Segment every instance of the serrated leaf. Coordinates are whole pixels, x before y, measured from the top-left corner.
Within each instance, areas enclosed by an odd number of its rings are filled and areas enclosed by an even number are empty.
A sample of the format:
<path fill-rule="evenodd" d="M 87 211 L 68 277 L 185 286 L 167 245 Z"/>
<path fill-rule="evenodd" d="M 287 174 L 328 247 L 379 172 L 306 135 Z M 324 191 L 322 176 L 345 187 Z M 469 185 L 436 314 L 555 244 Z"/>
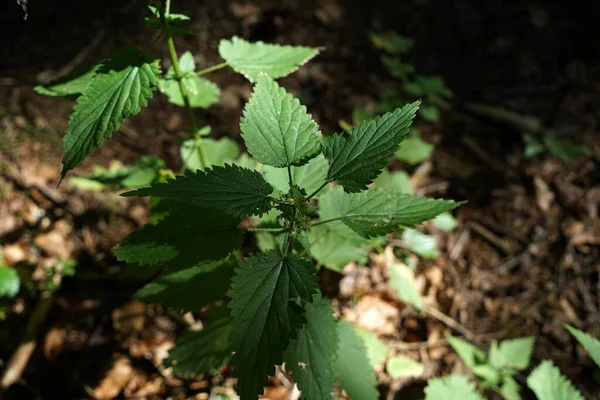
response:
<path fill-rule="evenodd" d="M 552 361 L 546 359 L 531 373 L 527 380 L 527 385 L 535 394 L 539 400 L 585 400 L 580 392 L 574 387 L 570 381 L 561 374 L 559 369 L 553 365 Z"/>
<path fill-rule="evenodd" d="M 516 339 L 503 340 L 498 347 L 498 352 L 500 363 L 500 367 L 506 367 L 518 370 L 525 370 L 529 365 L 535 341 L 535 338 L 530 336 Z"/>
<path fill-rule="evenodd" d="M 330 399 L 334 388 L 335 378 L 332 368 L 333 361 L 337 354 L 338 346 L 338 340 L 334 315 L 330 300 L 315 296 L 313 303 L 306 304 L 306 310 L 305 314 L 306 322 L 302 328 L 297 332 L 297 338 L 291 342 L 285 354 L 284 359 L 286 363 L 286 368 L 290 370 L 294 379 L 302 393 L 304 398 L 317 400 Z"/>
<path fill-rule="evenodd" d="M 414 273 L 410 268 L 403 264 L 399 263 L 388 265 L 389 283 L 392 288 L 398 295 L 402 301 L 413 306 L 419 310 L 423 310 L 423 301 L 415 281 Z"/>
<path fill-rule="evenodd" d="M 386 369 L 390 377 L 394 379 L 398 379 L 412 377 L 419 377 L 423 375 L 424 369 L 424 365 L 416 361 L 409 357 L 405 356 L 396 356 L 390 358 L 386 364 Z"/>
<path fill-rule="evenodd" d="M 252 82 L 256 81 L 261 72 L 275 79 L 285 76 L 297 70 L 299 66 L 303 65 L 319 53 L 319 49 L 297 46 L 284 46 L 273 44 L 267 44 L 260 42 L 250 43 L 238 37 L 234 37 L 230 40 L 223 39 L 219 42 L 219 53 L 236 72 L 241 73 Z"/>
<path fill-rule="evenodd" d="M 433 259 L 439 257 L 439 252 L 437 248 L 437 242 L 435 237 L 421 232 L 415 229 L 405 229 L 402 233 L 402 240 L 410 250 L 414 252 L 421 257 L 429 259 Z"/>
<path fill-rule="evenodd" d="M 85 88 L 82 94 L 78 99 L 68 125 L 67 132 L 63 140 L 63 148 L 64 152 L 62 178 L 96 148 L 101 146 L 105 137 L 110 137 L 119 127 L 126 117 L 139 113 L 142 107 L 146 106 L 158 81 L 160 71 L 158 67 L 158 61 L 141 56 L 136 50 L 123 52 L 104 62 L 99 68 L 97 73 Z"/>
<path fill-rule="evenodd" d="M 8 267 L 0 265 L 0 297 L 12 297 L 16 296 L 19 291 L 20 287 L 20 279 L 17 271 L 13 268 Z"/>
<path fill-rule="evenodd" d="M 519 393 L 521 388 L 515 380 L 515 379 L 507 375 L 502 378 L 502 382 L 500 388 L 500 392 L 506 400 L 521 400 L 521 397 Z"/>
<path fill-rule="evenodd" d="M 366 189 L 366 185 L 374 180 L 396 152 L 400 143 L 405 139 L 412 121 L 419 106 L 419 102 L 406 105 L 394 111 L 365 122 L 349 131 L 349 137 L 337 134 L 324 139 L 322 151 L 331 164 L 328 173 L 328 180 L 337 180 L 347 192 L 356 192 Z"/>
<path fill-rule="evenodd" d="M 385 344 L 378 338 L 376 334 L 370 331 L 361 328 L 355 327 L 356 332 L 360 337 L 362 339 L 365 346 L 370 363 L 373 368 L 382 367 L 387 357 L 387 348 Z"/>
<path fill-rule="evenodd" d="M 38 85 L 34 87 L 34 91 L 39 94 L 49 96 L 76 96 L 81 94 L 94 77 L 99 66 L 97 65 L 81 73 L 74 75 L 70 75 L 45 85 Z"/>
<path fill-rule="evenodd" d="M 209 303 L 224 297 L 229 288 L 234 268 L 237 264 L 235 260 L 228 259 L 196 266 L 165 274 L 146 285 L 136 292 L 135 296 L 142 301 L 160 304 L 188 311 L 196 312 Z"/>
<path fill-rule="evenodd" d="M 484 400 L 484 398 L 477 392 L 474 384 L 468 380 L 468 378 L 462 375 L 455 374 L 442 378 L 437 378 L 429 380 L 428 385 L 425 389 L 425 400 Z"/>
<path fill-rule="evenodd" d="M 173 209 L 170 214 L 155 225 L 145 225 L 142 229 L 132 233 L 121 243 L 112 250 L 120 261 L 150 266 L 157 265 L 175 268 L 185 268 L 194 266 L 204 261 L 218 260 L 224 257 L 233 250 L 241 246 L 244 231 L 237 229 L 240 219 L 222 213 L 217 210 L 187 205 Z"/>
<path fill-rule="evenodd" d="M 395 157 L 411 165 L 416 165 L 426 160 L 431 154 L 434 151 L 435 147 L 416 136 L 412 136 L 405 139 L 400 145 L 400 149 L 395 153 Z"/>
<path fill-rule="evenodd" d="M 590 355 L 592 359 L 599 368 L 600 366 L 600 341 L 592 337 L 586 333 L 571 326 L 567 325 L 566 327 L 569 331 L 571 333 Z"/>
<path fill-rule="evenodd" d="M 187 75 L 182 78 L 183 83 L 186 88 L 188 95 L 189 103 L 192 108 L 207 108 L 218 102 L 220 97 L 220 90 L 218 86 L 212 82 L 196 75 Z M 183 107 L 185 104 L 178 81 L 175 79 L 161 79 L 159 82 L 159 88 L 162 93 L 166 94 L 170 103 Z"/>
<path fill-rule="evenodd" d="M 345 193 L 337 188 L 331 191 L 336 198 L 340 212 L 339 219 L 345 224 L 365 238 L 384 235 L 400 228 L 412 227 L 434 217 L 439 214 L 457 207 L 459 203 L 446 200 L 439 200 L 414 196 L 396 191 L 383 189 L 374 189 L 359 193 Z"/>
<path fill-rule="evenodd" d="M 201 142 L 207 165 L 222 166 L 227 163 L 231 163 L 240 156 L 240 150 L 237 144 L 232 140 L 228 138 L 222 138 L 218 140 L 203 138 Z M 188 139 L 182 143 L 180 150 L 180 154 L 185 167 L 191 171 L 202 170 L 202 165 L 199 151 L 195 139 Z"/>
<path fill-rule="evenodd" d="M 284 257 L 277 251 L 270 252 L 249 257 L 236 270 L 236 274 L 232 280 L 231 290 L 229 294 L 232 299 L 229 305 L 233 319 L 231 337 L 231 349 L 236 352 L 231 362 L 238 379 L 238 392 L 242 399 L 253 399 L 263 391 L 263 387 L 268 381 L 268 376 L 274 374 L 274 365 L 282 363 L 282 355 L 298 325 L 302 309 L 296 302 L 299 297 L 304 301 L 312 301 L 312 295 L 318 291 L 314 267 L 309 261 L 292 254 Z"/>
<path fill-rule="evenodd" d="M 192 331 L 183 333 L 175 342 L 175 347 L 169 351 L 168 357 L 164 360 L 163 365 L 166 367 L 171 367 L 174 374 L 179 376 L 188 377 L 192 377 L 201 373 L 210 373 L 223 364 L 231 357 L 231 352 L 229 349 L 229 339 L 231 328 L 231 318 L 226 307 L 211 309 L 210 318 L 202 330 L 198 331 Z"/>
<path fill-rule="evenodd" d="M 391 172 L 387 169 L 384 169 L 375 182 L 376 187 L 382 189 L 387 189 L 396 191 L 400 193 L 413 194 L 413 190 L 410 181 L 410 176 L 404 171 L 395 171 Z"/>
<path fill-rule="evenodd" d="M 324 156 L 320 154 L 301 167 L 291 167 L 292 179 L 294 184 L 305 190 L 306 194 L 309 195 L 315 191 L 325 182 L 328 164 Z M 266 178 L 273 187 L 285 193 L 290 190 L 288 172 L 286 168 L 277 168 L 269 166 L 264 166 L 263 171 Z"/>
<path fill-rule="evenodd" d="M 222 167 L 215 167 L 206 171 L 188 172 L 184 175 L 163 183 L 158 183 L 147 188 L 143 188 L 123 194 L 123 196 L 154 196 L 192 201 L 198 205 L 220 209 L 229 214 L 236 216 L 260 215 L 268 211 L 271 205 L 269 195 L 273 190 L 260 173 L 234 165 L 226 165 Z"/>
<path fill-rule="evenodd" d="M 468 342 L 453 336 L 449 336 L 448 341 L 451 346 L 456 352 L 464 363 L 470 368 L 472 369 L 479 365 L 487 363 L 487 358 L 484 352 L 483 352 L 478 348 Z"/>
<path fill-rule="evenodd" d="M 334 363 L 334 370 L 341 387 L 353 398 L 363 400 L 377 400 L 379 397 L 379 393 L 376 388 L 377 383 L 375 373 L 370 364 L 366 349 L 362 340 L 350 323 L 344 320 L 337 322 L 337 328 L 339 339 L 339 348 L 338 355 Z"/>
<path fill-rule="evenodd" d="M 160 169 L 164 168 L 164 161 L 158 157 L 150 155 L 151 156 L 144 156 L 134 164 L 126 166 L 117 161 L 112 161 L 108 169 L 97 165 L 93 166 L 93 171 L 92 175 L 84 177 L 80 176 L 72 176 L 69 180 L 70 183 L 88 189 L 102 188 L 106 185 L 111 185 L 123 188 L 136 188 L 149 185 L 157 179 Z"/>
<path fill-rule="evenodd" d="M 392 31 L 381 33 L 378 34 L 372 33 L 369 34 L 370 40 L 376 48 L 381 49 L 391 54 L 397 55 L 404 54 L 410 51 L 414 45 L 414 39 L 404 36 Z"/>
<path fill-rule="evenodd" d="M 287 167 L 293 165 L 301 165 L 318 153 L 321 136 L 318 126 L 297 99 L 287 92 L 264 73 L 257 77 L 257 81 L 252 95 L 244 110 L 244 114 L 240 122 L 240 128 L 249 153 L 260 163 L 277 167 Z"/>

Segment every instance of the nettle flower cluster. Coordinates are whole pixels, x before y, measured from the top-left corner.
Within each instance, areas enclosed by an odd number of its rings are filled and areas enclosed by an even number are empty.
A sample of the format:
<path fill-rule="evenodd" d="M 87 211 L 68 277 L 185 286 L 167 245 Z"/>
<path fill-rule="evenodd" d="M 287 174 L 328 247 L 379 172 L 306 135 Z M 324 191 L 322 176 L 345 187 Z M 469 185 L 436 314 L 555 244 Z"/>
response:
<path fill-rule="evenodd" d="M 152 196 L 160 211 L 153 222 L 128 236 L 114 251 L 119 260 L 140 265 L 154 279 L 137 293 L 138 298 L 188 311 L 209 310 L 203 330 L 183 333 L 165 362 L 176 374 L 187 375 L 209 372 L 229 361 L 238 380 L 238 392 L 242 399 L 256 399 L 277 366 L 284 363 L 306 399 L 330 399 L 336 380 L 353 398 L 378 399 L 375 376 L 365 357 L 361 340 L 349 323 L 336 320 L 329 300 L 322 298 L 310 246 L 328 237 L 367 244 L 381 241 L 387 234 L 422 223 L 459 205 L 455 202 L 418 197 L 391 189 L 368 189 L 368 185 L 381 173 L 406 137 L 419 105 L 418 101 L 358 125 L 346 133 L 324 136 L 303 105 L 273 79 L 288 75 L 317 54 L 320 49 L 252 43 L 236 38 L 220 41 L 219 52 L 226 62 L 197 72 L 191 52 L 178 58 L 171 35 L 185 33 L 177 24 L 188 19 L 185 15 L 169 13 L 169 0 L 164 8 L 156 1 L 147 23 L 158 32 L 153 44 L 163 36 L 169 49 L 172 65 L 162 76 L 158 61 L 146 52 L 124 51 L 75 78 L 36 89 L 43 94 L 76 97 L 76 103 L 64 140 L 63 177 L 115 131 L 127 116 L 138 113 L 158 87 L 172 103 L 187 107 L 193 138 L 183 144 L 181 152 L 187 172 L 168 180 L 163 175 L 151 175 L 152 185 L 123 194 L 127 196 Z M 197 126 L 192 108 L 209 106 L 219 100 L 219 88 L 201 75 L 229 66 L 255 84 L 239 126 L 249 154 L 236 158 L 237 162 L 221 163 L 217 156 L 230 153 L 231 142 L 216 141 L 202 137 L 210 131 Z M 148 168 L 164 165 L 152 160 L 128 175 L 128 188 L 146 180 Z M 244 256 L 240 250 L 247 232 L 255 232 L 262 252 Z M 242 228 L 242 221 L 252 216 L 252 228 Z"/>

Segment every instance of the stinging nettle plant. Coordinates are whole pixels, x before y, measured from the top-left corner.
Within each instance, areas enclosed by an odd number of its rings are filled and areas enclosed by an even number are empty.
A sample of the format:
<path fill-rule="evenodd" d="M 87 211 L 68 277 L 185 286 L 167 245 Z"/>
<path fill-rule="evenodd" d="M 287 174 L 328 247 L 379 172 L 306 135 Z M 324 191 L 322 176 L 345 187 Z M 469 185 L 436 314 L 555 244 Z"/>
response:
<path fill-rule="evenodd" d="M 192 138 L 182 144 L 181 154 L 187 171 L 182 174 L 152 174 L 152 170 L 131 168 L 126 177 L 136 176 L 128 182 L 153 182 L 150 186 L 127 192 L 124 196 L 152 196 L 161 213 L 150 224 L 131 234 L 113 250 L 119 260 L 140 265 L 154 279 L 137 293 L 137 298 L 196 313 L 208 306 L 207 323 L 202 330 L 182 334 L 165 362 L 179 376 L 210 372 L 228 361 L 238 379 L 238 392 L 242 399 L 257 399 L 278 365 L 285 364 L 306 399 L 330 399 L 336 379 L 351 396 L 361 399 L 378 399 L 375 376 L 365 360 L 361 339 L 347 321 L 336 322 L 330 301 L 321 296 L 311 248 L 324 237 L 372 243 L 395 231 L 410 228 L 456 207 L 459 203 L 418 197 L 394 189 L 369 189 L 407 136 L 420 102 L 412 103 L 362 123 L 343 134 L 323 135 L 303 105 L 276 82 L 318 54 L 319 49 L 248 42 L 238 38 L 220 41 L 219 52 L 226 62 L 197 72 L 191 52 L 178 58 L 172 36 L 187 33 L 178 24 L 190 18 L 170 12 L 170 1 L 151 3 L 148 24 L 158 32 L 151 46 L 164 37 L 173 64 L 162 77 L 158 61 L 147 52 L 127 49 L 76 78 L 37 88 L 40 93 L 78 97 L 65 137 L 62 178 L 116 130 L 126 117 L 139 113 L 158 87 L 171 102 L 187 108 Z M 192 108 L 209 106 L 219 100 L 219 88 L 201 76 L 227 66 L 244 75 L 254 86 L 240 123 L 241 134 L 251 158 L 231 149 L 232 141 L 214 141 L 204 137 L 211 129 L 198 126 Z M 255 233 L 262 251 L 244 256 L 240 249 L 247 232 Z M 148 165 L 164 166 L 154 161 Z"/>

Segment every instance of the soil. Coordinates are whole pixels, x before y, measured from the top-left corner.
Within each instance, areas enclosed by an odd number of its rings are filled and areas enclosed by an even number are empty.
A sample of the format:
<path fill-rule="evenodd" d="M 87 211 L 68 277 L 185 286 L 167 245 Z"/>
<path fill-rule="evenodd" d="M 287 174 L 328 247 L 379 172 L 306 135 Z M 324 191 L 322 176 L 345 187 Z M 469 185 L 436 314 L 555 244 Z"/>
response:
<path fill-rule="evenodd" d="M 246 39 L 326 48 L 317 58 L 280 83 L 300 98 L 325 132 L 339 131 L 339 120 L 350 120 L 354 106 L 374 104 L 381 89 L 392 84 L 366 34 L 390 30 L 414 38 L 416 45 L 408 58 L 421 74 L 440 74 L 454 93 L 453 103 L 437 124 L 417 123 L 425 139 L 437 145 L 432 157 L 418 168 L 395 162 L 392 167 L 409 171 L 420 194 L 466 201 L 455 213 L 460 225 L 455 231 L 444 233 L 427 224 L 423 229 L 439 238 L 440 256 L 433 260 L 417 259 L 416 276 L 428 305 L 454 320 L 454 326 L 406 305 L 392 295 L 384 277 L 385 253 L 373 253 L 366 268 L 351 264 L 340 274 L 324 270 L 325 292 L 334 298 L 339 314 L 376 334 L 388 345 L 390 354 L 404 354 L 426 364 L 425 377 L 468 371 L 443 339 L 447 333 L 465 336 L 484 349 L 494 340 L 531 335 L 537 339 L 531 366 L 550 358 L 588 399 L 598 399 L 598 372 L 592 361 L 563 327 L 568 323 L 597 337 L 600 333 L 600 139 L 598 132 L 600 73 L 600 50 L 588 42 L 600 35 L 599 3 L 584 5 L 530 1 L 511 3 L 468 1 L 340 1 L 336 0 L 239 2 L 176 0 L 173 9 L 191 16 L 193 35 L 175 38 L 178 51 L 192 50 L 201 69 L 219 63 L 218 40 L 236 35 Z M 36 95 L 32 87 L 98 62 L 119 49 L 130 46 L 146 47 L 153 33 L 143 23 L 144 2 L 107 0 L 29 2 L 29 18 L 24 22 L 21 7 L 8 1 L 0 13 L 0 202 L 0 243 L 5 263 L 28 277 L 16 301 L 0 303 L 7 317 L 0 321 L 0 369 L 4 367 L 22 339 L 39 300 L 36 289 L 50 267 L 65 258 L 78 261 L 77 274 L 64 278 L 54 302 L 34 340 L 38 344 L 20 380 L 5 393 L 6 398 L 208 398 L 209 394 L 232 394 L 234 380 L 227 366 L 214 375 L 181 380 L 159 366 L 176 335 L 195 322 L 168 309 L 132 301 L 132 294 L 146 282 L 127 278 L 127 267 L 119 263 L 109 250 L 132 230 L 148 221 L 147 205 L 141 200 L 124 199 L 113 192 L 86 192 L 66 184 L 56 187 L 60 175 L 61 143 L 73 101 Z M 93 165 L 107 166 L 113 159 L 132 164 L 142 155 L 154 154 L 165 160 L 168 168 L 180 170 L 179 143 L 187 137 L 185 113 L 158 94 L 140 114 L 127 120 L 119 130 L 75 170 L 78 174 L 88 173 Z M 208 76 L 222 88 L 222 101 L 211 109 L 195 111 L 200 124 L 212 126 L 212 136 L 239 138 L 239 118 L 252 86 L 241 76 L 224 69 Z M 565 162 L 548 153 L 531 159 L 523 156 L 522 124 L 534 120 L 537 131 L 590 144 L 591 154 Z M 382 399 L 422 399 L 425 380 L 392 380 L 383 369 L 377 371 Z M 280 399 L 294 396 L 289 379 L 280 372 L 267 389 L 266 397 Z M 165 46 L 153 49 L 165 68 L 170 64 Z M 529 369 L 516 378 L 524 388 Z M 505 117 L 507 109 L 520 115 L 517 121 Z M 480 105 L 492 106 L 494 111 L 481 112 Z M 524 398 L 535 398 L 524 389 Z"/>

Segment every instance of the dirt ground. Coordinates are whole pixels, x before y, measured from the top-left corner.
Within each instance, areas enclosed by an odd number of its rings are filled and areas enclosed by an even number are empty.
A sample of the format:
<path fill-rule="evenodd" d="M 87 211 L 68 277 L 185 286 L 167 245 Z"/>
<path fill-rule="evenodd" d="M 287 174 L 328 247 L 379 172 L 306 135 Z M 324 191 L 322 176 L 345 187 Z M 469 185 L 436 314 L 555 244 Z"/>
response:
<path fill-rule="evenodd" d="M 394 166 L 411 172 L 418 193 L 467 201 L 455 213 L 460 226 L 448 234 L 426 225 L 441 245 L 439 258 L 417 261 L 417 281 L 428 304 L 453 319 L 454 326 L 401 303 L 382 279 L 382 254 L 372 254 L 367 269 L 349 264 L 340 275 L 328 270 L 326 293 L 335 299 L 340 315 L 377 334 L 394 354 L 405 354 L 426 364 L 425 378 L 466 370 L 443 338 L 449 333 L 465 337 L 485 349 L 495 339 L 532 335 L 537 337 L 532 365 L 551 358 L 588 399 L 598 399 L 598 370 L 563 327 L 567 323 L 596 336 L 600 335 L 600 137 L 598 133 L 600 102 L 600 50 L 589 41 L 600 36 L 600 3 L 584 5 L 530 1 L 516 3 L 457 0 L 382 1 L 294 0 L 243 2 L 174 0 L 174 10 L 191 16 L 194 35 L 175 39 L 179 51 L 189 50 L 198 55 L 201 68 L 219 63 L 218 40 L 238 35 L 246 39 L 326 48 L 316 59 L 280 82 L 303 101 L 324 132 L 337 131 L 339 119 L 350 120 L 353 107 L 370 103 L 390 81 L 367 37 L 367 32 L 393 30 L 416 40 L 409 58 L 420 73 L 442 75 L 454 93 L 452 108 L 443 112 L 440 124 L 420 124 L 424 137 L 437 146 L 431 158 L 417 168 L 395 162 Z M 29 19 L 23 22 L 21 8 L 9 1 L 0 11 L 0 244 L 5 262 L 29 277 L 15 302 L 0 302 L 7 315 L 0 322 L 0 370 L 28 331 L 28 323 L 39 308 L 36 286 L 61 259 L 77 259 L 77 274 L 65 278 L 34 340 L 36 348 L 20 380 L 5 395 L 7 399 L 150 398 L 204 398 L 232 394 L 233 378 L 226 366 L 213 376 L 181 380 L 158 366 L 178 334 L 191 322 L 168 309 L 132 301 L 131 295 L 146 282 L 127 278 L 127 267 L 117 262 L 109 249 L 149 218 L 145 202 L 122 198 L 111 192 L 86 192 L 66 184 L 56 187 L 60 175 L 61 143 L 73 101 L 36 95 L 32 86 L 95 63 L 124 46 L 147 46 L 152 34 L 143 22 L 144 1 L 89 0 L 85 1 L 29 1 Z M 160 156 L 173 171 L 182 167 L 177 147 L 186 134 L 185 113 L 157 94 L 148 107 L 128 121 L 75 171 L 82 174 L 96 164 L 106 166 L 115 158 L 130 164 L 146 153 Z M 239 116 L 252 87 L 232 71 L 223 70 L 208 76 L 222 88 L 222 101 L 208 110 L 195 111 L 201 125 L 210 124 L 213 136 L 239 138 Z M 561 138 L 588 141 L 592 153 L 566 163 L 548 153 L 531 159 L 523 156 L 522 123 L 526 121 Z M 382 399 L 421 399 L 425 380 L 394 380 L 379 370 Z M 281 373 L 266 391 L 268 398 L 285 399 L 292 392 L 289 380 Z M 477 112 L 482 103 L 530 117 L 512 121 L 499 112 Z M 165 46 L 156 46 L 156 55 L 169 65 Z M 527 372 L 516 377 L 524 387 Z"/>

